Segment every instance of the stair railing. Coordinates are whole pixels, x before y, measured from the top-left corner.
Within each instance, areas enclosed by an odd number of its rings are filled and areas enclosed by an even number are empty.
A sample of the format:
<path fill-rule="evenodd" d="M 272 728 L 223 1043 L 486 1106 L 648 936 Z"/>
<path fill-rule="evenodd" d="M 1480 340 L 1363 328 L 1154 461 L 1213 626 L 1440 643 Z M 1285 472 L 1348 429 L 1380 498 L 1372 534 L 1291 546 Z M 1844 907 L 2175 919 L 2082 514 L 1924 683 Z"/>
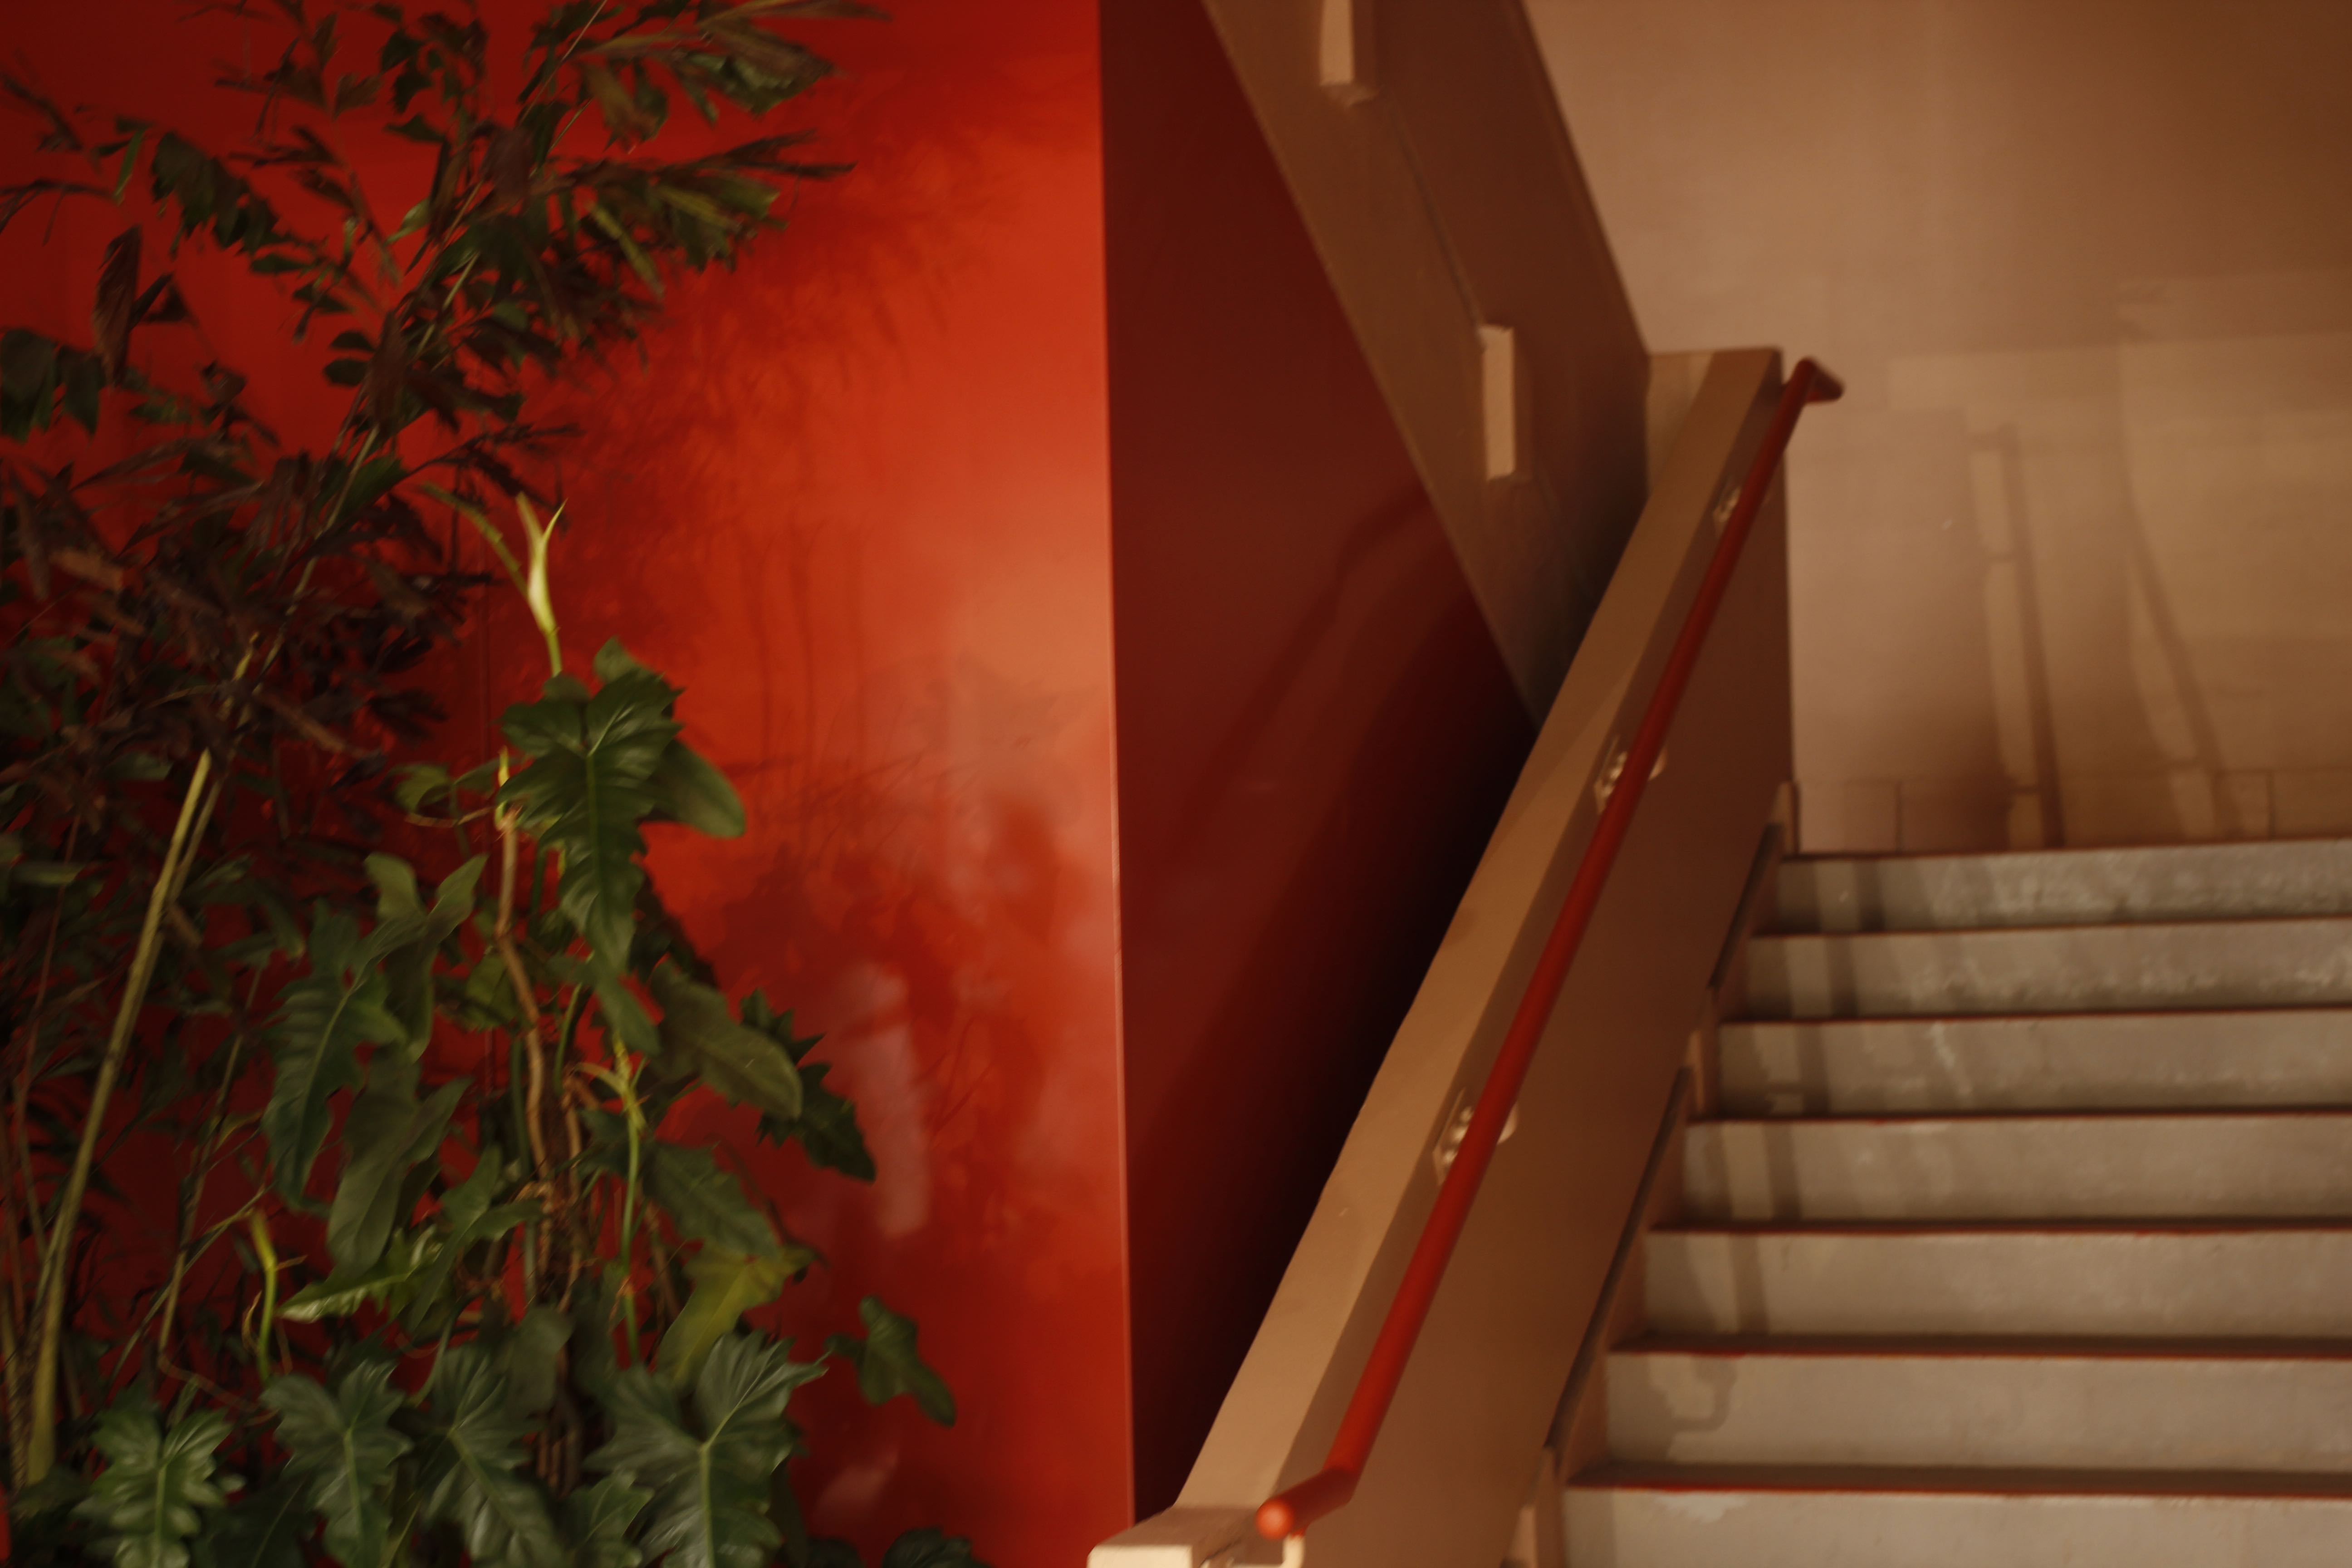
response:
<path fill-rule="evenodd" d="M 1343 1507 L 1353 1495 L 1527 1077 L 1531 1063 L 1646 787 L 1663 756 L 1666 736 L 1801 412 L 1810 404 L 1836 401 L 1844 389 L 1836 378 L 1809 357 L 1793 367 L 1746 478 L 1737 491 L 1704 576 L 1614 779 L 1570 888 L 1469 1118 L 1469 1122 L 1406 1267 L 1321 1469 L 1262 1503 L 1255 1521 L 1263 1538 L 1286 1542 L 1285 1561 L 1296 1562 L 1307 1526 Z"/>

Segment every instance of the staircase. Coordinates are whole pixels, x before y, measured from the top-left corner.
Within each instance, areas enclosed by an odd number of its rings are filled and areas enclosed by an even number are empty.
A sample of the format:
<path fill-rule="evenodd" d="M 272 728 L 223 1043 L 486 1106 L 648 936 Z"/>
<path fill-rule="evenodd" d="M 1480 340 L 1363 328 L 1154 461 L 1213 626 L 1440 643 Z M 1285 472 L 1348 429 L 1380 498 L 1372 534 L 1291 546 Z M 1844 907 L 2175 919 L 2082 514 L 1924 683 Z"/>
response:
<path fill-rule="evenodd" d="M 1787 862 L 1771 929 L 1747 946 L 1747 1018 L 1720 1031 L 1720 1119 L 1688 1130 L 1683 1218 L 1645 1240 L 1646 1333 L 1612 1351 L 1606 1364 L 1609 1461 L 1572 1480 L 1565 1504 L 1571 1568 L 2342 1568 L 2352 1562 L 2352 842 Z"/>

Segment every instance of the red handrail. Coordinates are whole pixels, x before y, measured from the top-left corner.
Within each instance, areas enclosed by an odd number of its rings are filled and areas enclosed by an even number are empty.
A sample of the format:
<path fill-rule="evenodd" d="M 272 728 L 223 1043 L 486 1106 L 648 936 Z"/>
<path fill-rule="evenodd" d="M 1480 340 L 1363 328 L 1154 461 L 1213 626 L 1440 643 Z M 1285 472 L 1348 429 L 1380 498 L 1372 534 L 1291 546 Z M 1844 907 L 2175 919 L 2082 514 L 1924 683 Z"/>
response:
<path fill-rule="evenodd" d="M 1256 1529 L 1269 1541 L 1296 1535 L 1349 1500 L 1394 1395 L 1477 1192 L 1658 757 L 1755 520 L 1803 406 L 1841 397 L 1842 383 L 1809 358 L 1795 365 L 1602 810 L 1568 893 L 1473 1110 L 1467 1129 L 1421 1234 L 1321 1470 L 1262 1503 L 1255 1516 Z"/>

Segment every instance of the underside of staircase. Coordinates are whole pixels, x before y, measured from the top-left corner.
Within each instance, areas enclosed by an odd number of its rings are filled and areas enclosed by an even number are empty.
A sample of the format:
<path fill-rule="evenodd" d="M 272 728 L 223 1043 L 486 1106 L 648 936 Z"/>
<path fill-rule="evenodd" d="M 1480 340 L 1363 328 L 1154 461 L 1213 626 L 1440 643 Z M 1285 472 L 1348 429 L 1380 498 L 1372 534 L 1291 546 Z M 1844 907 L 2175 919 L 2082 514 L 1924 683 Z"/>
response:
<path fill-rule="evenodd" d="M 1687 1129 L 1680 1218 L 1645 1237 L 1646 1329 L 1606 1361 L 1608 1460 L 1569 1483 L 1567 1552 L 1573 1568 L 2339 1568 L 2352 1562 L 2352 842 L 1786 861 L 1767 929 L 1746 944 L 1743 1017 L 1720 1029 L 1717 1119 Z"/>

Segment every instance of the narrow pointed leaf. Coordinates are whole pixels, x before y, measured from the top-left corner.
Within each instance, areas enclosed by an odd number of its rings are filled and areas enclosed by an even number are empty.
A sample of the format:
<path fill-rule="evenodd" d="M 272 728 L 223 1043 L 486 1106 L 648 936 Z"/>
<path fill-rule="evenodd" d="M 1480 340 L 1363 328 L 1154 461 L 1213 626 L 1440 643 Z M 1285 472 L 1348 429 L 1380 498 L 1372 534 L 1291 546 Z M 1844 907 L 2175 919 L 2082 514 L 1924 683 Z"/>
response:
<path fill-rule="evenodd" d="M 662 1046 L 657 1026 L 638 998 L 617 975 L 600 972 L 593 983 L 599 1013 L 607 1030 L 618 1037 L 622 1044 L 640 1055 L 658 1055 Z"/>
<path fill-rule="evenodd" d="M 442 1197 L 442 1232 L 437 1247 L 420 1271 L 403 1319 L 415 1330 L 421 1327 L 446 1305 L 442 1299 L 457 1264 L 469 1249 L 539 1215 L 539 1207 L 530 1202 L 495 1203 L 496 1194 L 509 1181 L 503 1153 L 494 1143 L 483 1152 L 473 1173 L 459 1185 Z"/>
<path fill-rule="evenodd" d="M 379 910 L 385 929 L 400 939 L 384 944 L 383 968 L 387 982 L 387 1005 L 403 1027 L 410 1058 L 421 1056 L 431 1037 L 434 1005 L 431 968 L 443 943 L 472 917 L 486 857 L 477 856 L 462 864 L 440 883 L 429 910 L 423 905 L 412 868 L 392 857 L 379 854 L 367 857 L 367 866 L 379 889 Z"/>
<path fill-rule="evenodd" d="M 355 1274 L 335 1273 L 296 1292 L 280 1306 L 278 1316 L 291 1321 L 313 1321 L 349 1316 L 369 1306 L 381 1306 L 389 1311 L 401 1312 L 423 1283 L 446 1271 L 441 1264 L 442 1246 L 433 1236 L 420 1232 L 395 1237 L 373 1267 Z"/>
<path fill-rule="evenodd" d="M 404 1085 L 395 1089 L 371 1089 L 357 1098 L 345 1121 L 342 1137 L 351 1157 L 329 1210 L 327 1238 L 338 1274 L 359 1274 L 373 1268 L 382 1257 L 394 1227 L 405 1219 L 398 1205 L 409 1172 L 436 1154 L 468 1081 L 456 1079 L 420 1103 Z"/>
<path fill-rule="evenodd" d="M 279 1194 L 299 1201 L 331 1122 L 333 1096 L 356 1087 L 361 1078 L 360 1047 L 366 1043 L 390 1047 L 404 1041 L 402 1026 L 387 1006 L 389 988 L 371 943 L 361 941 L 354 921 L 320 907 L 310 937 L 311 970 L 286 985 L 271 1032 L 276 1078 L 260 1125 L 270 1144 Z"/>
<path fill-rule="evenodd" d="M 656 1364 L 664 1377 L 680 1390 L 692 1385 L 711 1349 L 736 1328 L 744 1312 L 775 1300 L 798 1268 L 806 1265 L 810 1257 L 758 1257 L 708 1244 L 685 1268 L 694 1288 L 656 1349 Z"/>
<path fill-rule="evenodd" d="M 740 1180 L 719 1164 L 710 1148 L 687 1147 L 657 1140 L 647 1142 L 641 1152 L 643 1180 L 649 1199 L 668 1215 L 681 1237 L 759 1257 L 779 1257 L 781 1248 L 770 1218 L 746 1197 Z"/>

